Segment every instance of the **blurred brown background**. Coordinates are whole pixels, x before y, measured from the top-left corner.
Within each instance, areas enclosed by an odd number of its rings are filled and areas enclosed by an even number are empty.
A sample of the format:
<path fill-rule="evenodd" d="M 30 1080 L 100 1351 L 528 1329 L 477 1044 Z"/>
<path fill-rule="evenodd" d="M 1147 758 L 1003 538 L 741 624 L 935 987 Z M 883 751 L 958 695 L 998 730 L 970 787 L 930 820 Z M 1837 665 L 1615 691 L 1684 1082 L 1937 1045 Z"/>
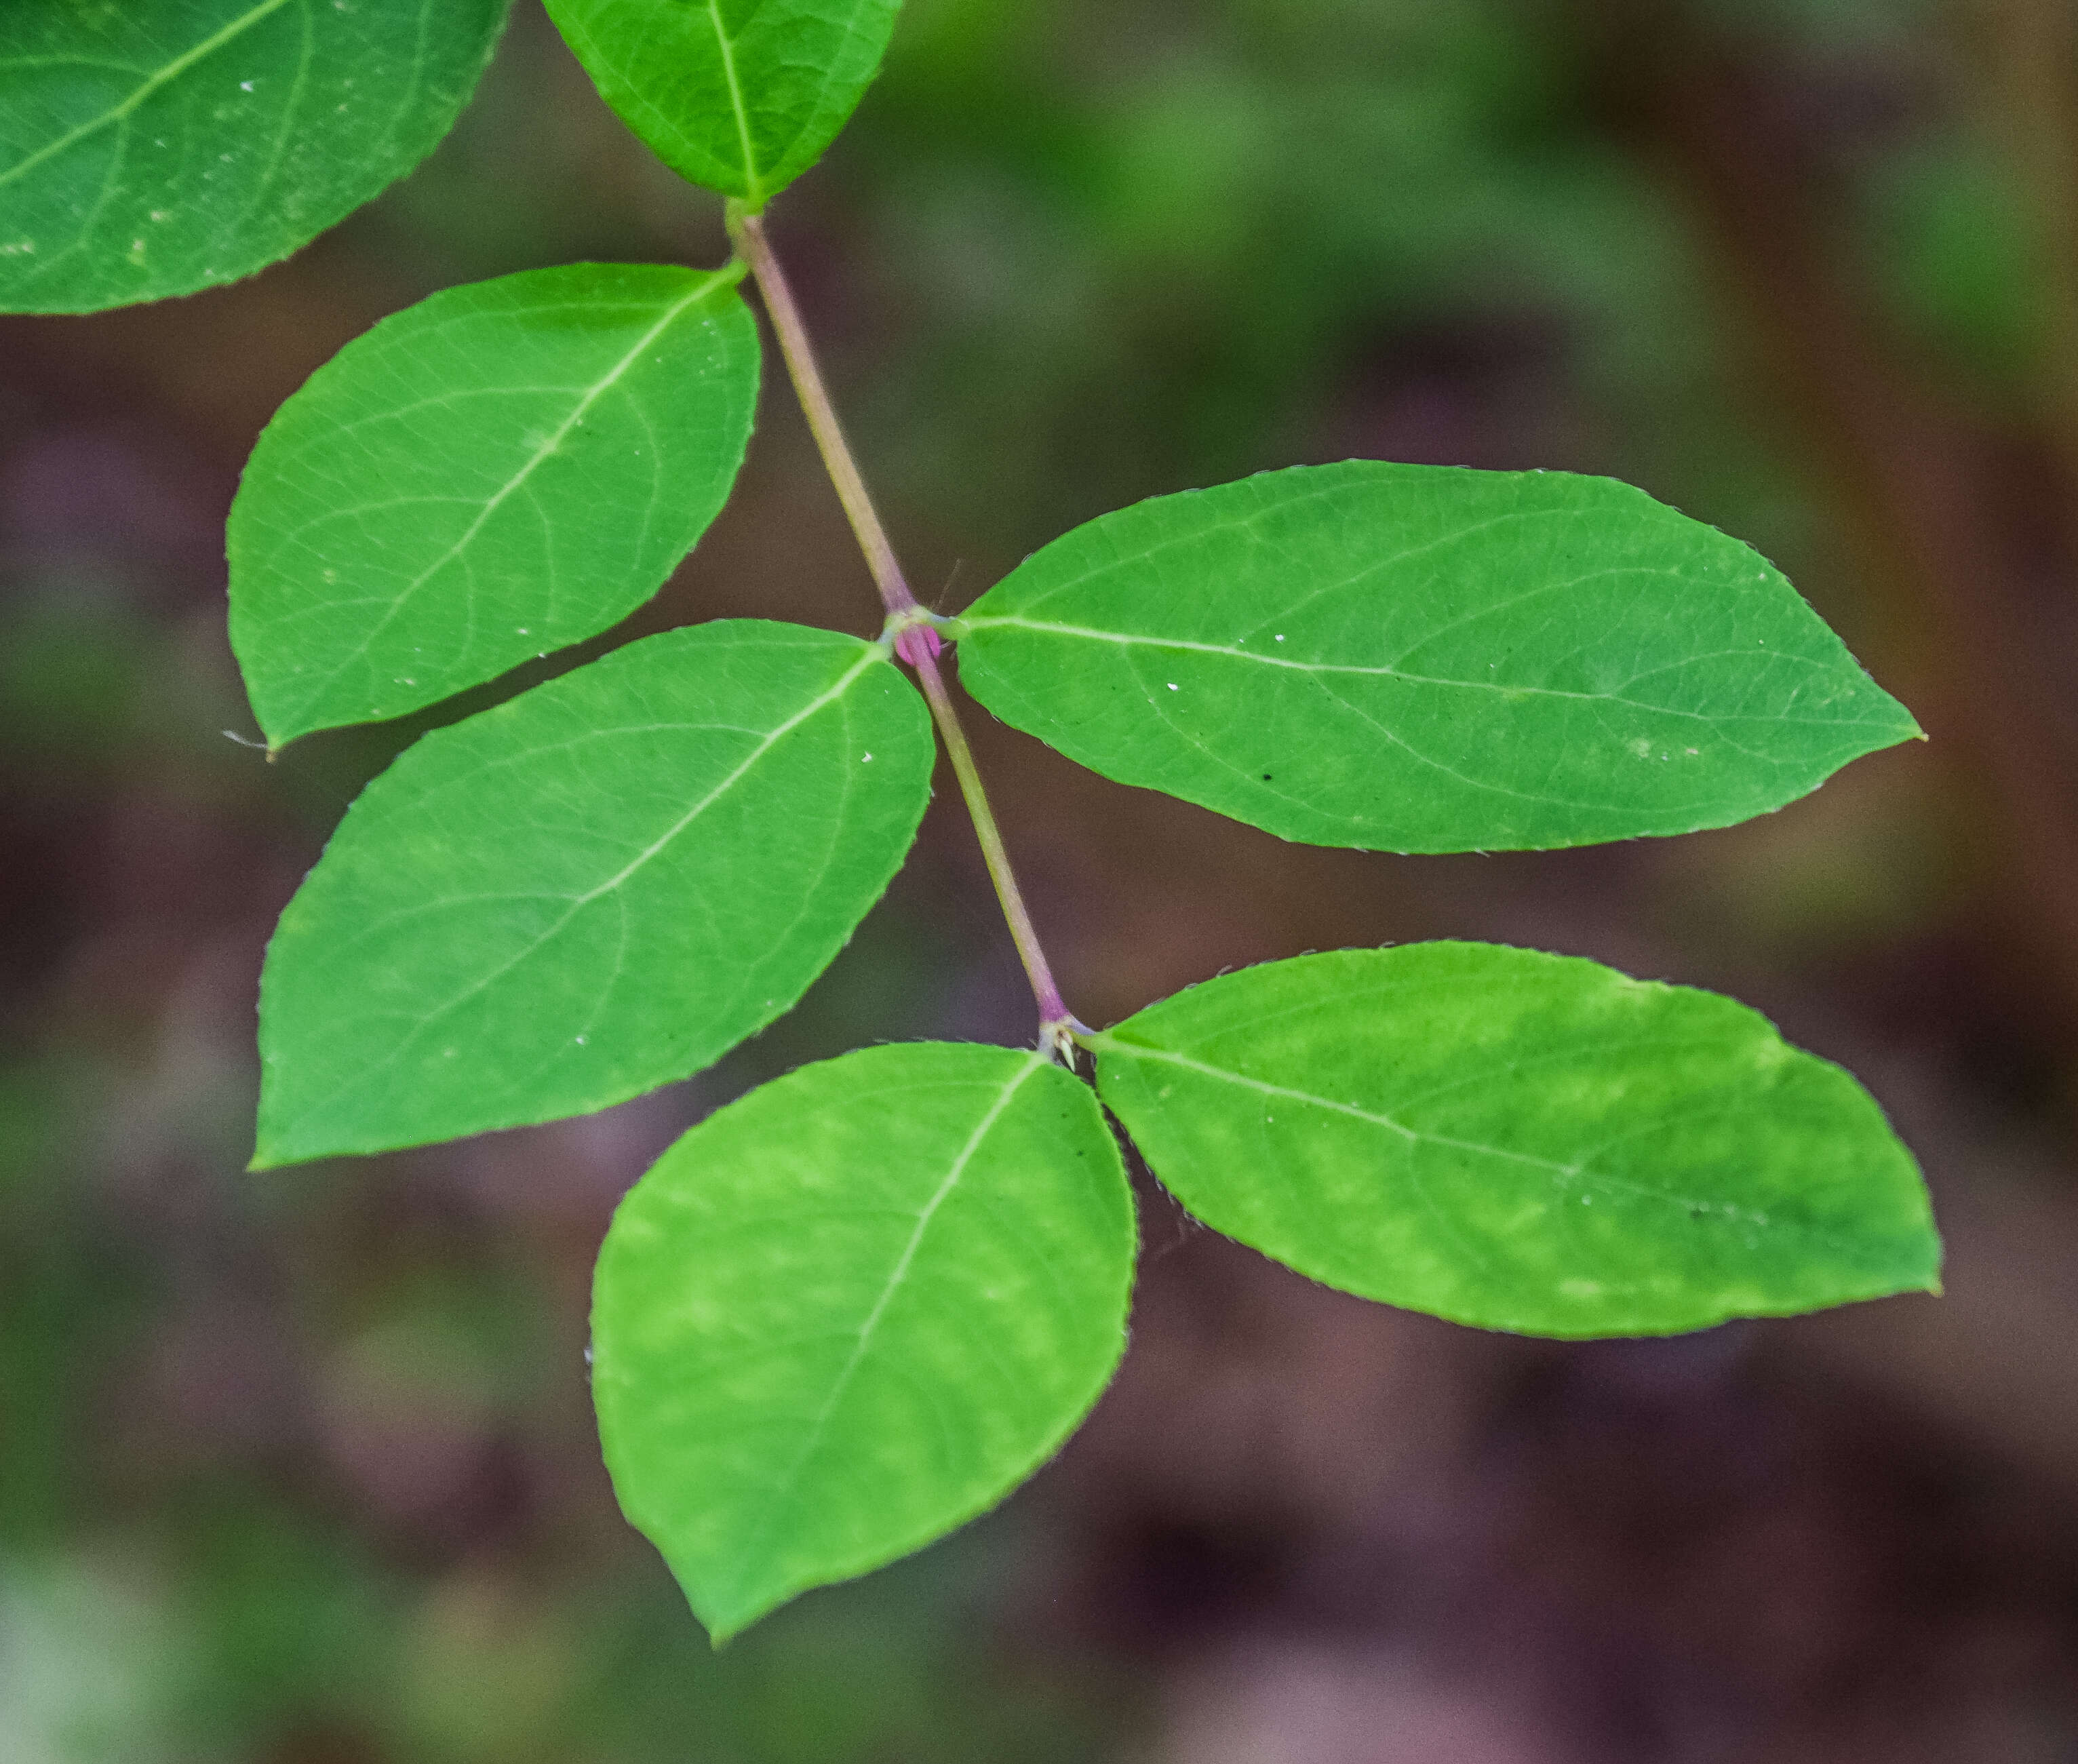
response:
<path fill-rule="evenodd" d="M 588 1764 L 1116 1760 L 1149 1764 L 2034 1764 L 2078 1758 L 2078 22 L 2063 0 L 911 0 L 886 73 L 831 157 L 773 215 L 857 443 L 920 588 L 952 611 L 1066 526 L 1143 495 L 1343 456 L 1613 473 L 1753 542 L 1783 565 L 1933 738 L 1859 763 L 1806 803 L 1735 831 L 1569 853 L 1415 860 L 1301 848 L 1090 775 L 974 712 L 981 757 L 1070 1003 L 1098 1024 L 1222 968 L 1318 948 L 1453 935 L 1526 943 L 1735 993 L 1866 1078 L 1924 1161 L 1950 1245 L 1949 1295 L 1659 1342 L 1559 1346 L 1475 1333 L 1333 1295 L 1219 1241 L 1143 1188 L 1146 1260 L 1126 1370 L 1080 1437 L 1005 1509 L 907 1565 L 803 1601 L 714 1655 L 651 1552 L 620 1524 L 595 1456 L 582 1357 L 588 1264 L 616 1196 L 682 1126 L 762 1077 L 875 1038 L 1029 1038 L 1031 1009 L 947 781 L 908 871 L 801 1011 L 708 1075 L 595 1119 L 414 1153 L 248 1177 L 254 981 L 269 925 L 355 790 L 424 724 L 319 736 L 262 764 L 224 642 L 221 523 L 257 429 L 313 369 L 378 318 L 450 282 L 581 257 L 721 259 L 718 205 L 666 174 L 595 99 L 528 0 L 474 108 L 424 171 L 294 261 L 236 288 L 99 318 L 0 322 L 0 1764 Z M 876 629 L 866 579 L 778 373 L 731 510 L 635 630 L 736 613 Z"/>

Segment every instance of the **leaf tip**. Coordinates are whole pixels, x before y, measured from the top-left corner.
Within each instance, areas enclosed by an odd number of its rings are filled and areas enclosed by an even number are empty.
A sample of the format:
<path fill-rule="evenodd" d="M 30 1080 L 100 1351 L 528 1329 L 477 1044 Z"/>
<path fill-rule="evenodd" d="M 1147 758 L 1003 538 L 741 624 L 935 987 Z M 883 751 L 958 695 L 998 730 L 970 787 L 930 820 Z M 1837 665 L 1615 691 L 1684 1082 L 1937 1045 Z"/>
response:
<path fill-rule="evenodd" d="M 1930 1218 L 1922 1221 L 1912 1234 L 1910 1258 L 1901 1257 L 1895 1285 L 1888 1288 L 1888 1296 L 1923 1293 L 1938 1299 L 1945 1296 L 1942 1272 L 1946 1247 L 1937 1228 Z"/>
<path fill-rule="evenodd" d="M 263 1072 L 261 1096 L 256 1123 L 254 1149 L 246 1166 L 248 1174 L 257 1174 L 310 1162 L 341 1153 L 339 1148 L 320 1144 L 313 1146 L 298 1136 L 293 1120 L 284 1123 L 280 1117 L 286 1111 L 278 1107 L 269 1108 L 266 1076 Z"/>
<path fill-rule="evenodd" d="M 1927 1228 L 1927 1245 L 1930 1259 L 1921 1284 L 1917 1289 L 1937 1298 L 1945 1297 L 1945 1287 L 1942 1277 L 1942 1266 L 1945 1257 L 1945 1246 L 1937 1230 L 1930 1224 Z"/>
<path fill-rule="evenodd" d="M 1876 689 L 1880 702 L 1880 708 L 1888 710 L 1891 717 L 1891 745 L 1912 740 L 1925 741 L 1929 738 L 1909 707 L 1894 695 L 1878 686 Z"/>
<path fill-rule="evenodd" d="M 267 1120 L 264 1109 L 257 1126 L 255 1146 L 246 1168 L 248 1174 L 256 1174 L 308 1163 L 335 1153 L 330 1149 L 321 1146 L 315 1149 L 298 1143 L 294 1135 L 270 1127 Z"/>
<path fill-rule="evenodd" d="M 796 1595 L 791 1591 L 745 1592 L 741 1587 L 732 1599 L 719 1600 L 695 1595 L 690 1575 L 676 1574 L 698 1620 L 706 1628 L 712 1651 L 720 1653 L 745 1632 Z"/>
<path fill-rule="evenodd" d="M 283 717 L 262 707 L 256 695 L 252 701 L 255 720 L 263 738 L 264 750 L 268 762 L 272 764 L 290 744 L 323 725 L 290 717 Z"/>

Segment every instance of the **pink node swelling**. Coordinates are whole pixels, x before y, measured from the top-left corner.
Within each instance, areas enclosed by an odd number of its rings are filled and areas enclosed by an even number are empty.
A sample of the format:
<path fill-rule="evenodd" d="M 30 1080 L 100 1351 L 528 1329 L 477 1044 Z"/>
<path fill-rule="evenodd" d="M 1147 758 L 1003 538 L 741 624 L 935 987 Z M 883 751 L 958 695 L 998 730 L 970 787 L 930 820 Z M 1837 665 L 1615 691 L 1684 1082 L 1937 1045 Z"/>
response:
<path fill-rule="evenodd" d="M 912 666 L 921 667 L 927 660 L 933 660 L 942 653 L 943 643 L 937 630 L 927 623 L 909 626 L 897 638 L 894 647 L 896 654 Z"/>

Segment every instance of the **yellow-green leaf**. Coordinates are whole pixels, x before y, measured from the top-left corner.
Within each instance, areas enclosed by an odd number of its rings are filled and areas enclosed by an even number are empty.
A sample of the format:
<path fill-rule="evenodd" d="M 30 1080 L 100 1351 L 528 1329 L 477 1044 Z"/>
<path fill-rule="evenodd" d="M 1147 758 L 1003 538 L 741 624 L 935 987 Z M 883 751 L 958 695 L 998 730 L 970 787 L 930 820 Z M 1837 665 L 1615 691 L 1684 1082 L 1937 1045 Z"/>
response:
<path fill-rule="evenodd" d="M 1697 1328 L 1735 1316 L 1788 1313 L 1938 1285 L 1940 1248 L 1916 1166 L 1863 1089 L 1840 1068 L 1788 1046 L 1757 1012 L 1710 993 L 1634 980 L 1588 961 L 1476 943 L 1435 943 L 1308 956 L 1234 973 L 1152 1006 L 1093 1040 L 1101 1092 L 1165 1185 L 1204 1222 L 1320 1280 L 1364 1296 L 1488 1328 L 1558 1337 L 1659 1334 Z"/>
<path fill-rule="evenodd" d="M 805 1589 L 857 1575 L 924 1545 L 995 1503 L 1058 1449 L 1107 1383 L 1123 1349 L 1135 1245 L 1133 1203 L 1116 1145 L 1088 1090 L 1039 1054 L 980 1046 L 927 1044 L 872 1048 L 805 1069 L 750 1094 L 689 1132 L 636 1186 L 617 1211 L 595 1274 L 593 1383 L 607 1462 L 628 1516 L 658 1545 L 718 1642 Z"/>

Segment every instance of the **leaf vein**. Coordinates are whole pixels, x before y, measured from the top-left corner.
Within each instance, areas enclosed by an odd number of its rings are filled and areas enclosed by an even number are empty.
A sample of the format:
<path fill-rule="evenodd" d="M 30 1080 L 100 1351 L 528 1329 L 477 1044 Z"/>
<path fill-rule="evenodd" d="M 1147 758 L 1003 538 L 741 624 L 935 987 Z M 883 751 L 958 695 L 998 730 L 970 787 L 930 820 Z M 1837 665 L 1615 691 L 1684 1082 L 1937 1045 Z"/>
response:
<path fill-rule="evenodd" d="M 125 122 L 152 94 L 287 4 L 290 0 L 260 0 L 260 3 L 167 64 L 144 80 L 128 97 L 100 115 L 79 125 L 13 165 L 0 170 L 0 188 L 106 127 Z"/>

